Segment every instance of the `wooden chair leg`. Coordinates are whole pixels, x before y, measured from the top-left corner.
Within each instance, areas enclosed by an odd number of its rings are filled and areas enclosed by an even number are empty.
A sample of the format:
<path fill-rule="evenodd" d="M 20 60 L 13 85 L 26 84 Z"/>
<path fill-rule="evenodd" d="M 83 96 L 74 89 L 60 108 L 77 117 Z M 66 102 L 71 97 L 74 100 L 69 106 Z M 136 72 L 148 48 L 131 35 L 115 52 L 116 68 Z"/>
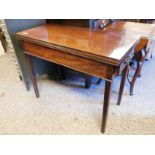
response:
<path fill-rule="evenodd" d="M 142 50 L 136 53 L 135 54 L 134 58 L 137 64 L 137 67 L 135 73 L 131 82 L 129 82 L 130 84 L 130 95 L 133 95 L 133 90 L 136 79 L 141 76 L 141 74 L 142 66 L 145 60 L 146 54 L 145 50 L 143 48 Z"/>
<path fill-rule="evenodd" d="M 112 79 L 111 83 L 110 81 L 106 81 L 105 83 L 105 87 L 104 100 L 103 106 L 102 121 L 101 132 L 104 133 L 105 131 L 106 124 L 107 120 L 108 113 L 110 100 L 111 91 L 113 78 Z"/>
<path fill-rule="evenodd" d="M 39 92 L 36 79 L 34 70 L 31 58 L 32 57 L 26 54 L 25 57 L 26 55 L 27 62 L 29 69 L 30 73 L 30 77 L 32 81 L 33 87 L 37 98 L 39 98 Z"/>
<path fill-rule="evenodd" d="M 128 69 L 128 66 L 126 66 L 123 71 L 121 82 L 120 86 L 118 99 L 117 104 L 118 105 L 120 105 L 122 97 L 123 92 L 126 79 L 129 67 Z"/>
<path fill-rule="evenodd" d="M 89 89 L 91 86 L 91 81 L 92 77 L 88 75 L 86 75 L 85 80 L 85 88 Z"/>
<path fill-rule="evenodd" d="M 138 79 L 139 78 L 142 76 L 141 71 L 138 75 Z"/>
<path fill-rule="evenodd" d="M 133 95 L 133 90 L 135 82 L 137 78 L 141 71 L 142 66 L 142 62 L 137 62 L 137 68 L 134 75 L 132 80 L 130 84 L 130 95 Z"/>

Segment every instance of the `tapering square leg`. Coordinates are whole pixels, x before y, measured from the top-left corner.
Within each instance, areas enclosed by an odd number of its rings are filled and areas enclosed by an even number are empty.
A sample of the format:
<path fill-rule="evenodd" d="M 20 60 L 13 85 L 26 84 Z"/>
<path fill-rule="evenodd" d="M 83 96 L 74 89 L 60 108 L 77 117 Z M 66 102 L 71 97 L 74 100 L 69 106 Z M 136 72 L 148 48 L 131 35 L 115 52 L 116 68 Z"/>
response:
<path fill-rule="evenodd" d="M 65 78 L 64 67 L 60 65 L 56 65 L 58 66 L 55 68 L 57 68 L 57 72 L 59 80 L 65 80 L 66 76 Z"/>
<path fill-rule="evenodd" d="M 92 76 L 88 75 L 86 75 L 85 78 L 85 88 L 89 89 L 91 86 L 91 82 Z"/>
<path fill-rule="evenodd" d="M 124 69 L 122 75 L 121 84 L 120 85 L 119 94 L 118 98 L 117 105 L 120 105 L 123 93 L 124 89 L 125 82 L 126 80 L 127 74 L 129 67 L 128 69 L 128 64 Z"/>
<path fill-rule="evenodd" d="M 28 68 L 29 66 L 30 77 L 32 81 L 33 87 L 37 98 L 39 98 L 40 94 L 39 96 L 39 92 L 36 79 L 33 65 L 31 58 L 31 56 L 26 54 L 25 55 L 27 60 Z"/>
<path fill-rule="evenodd" d="M 105 81 L 105 88 L 104 99 L 103 108 L 102 119 L 102 123 L 101 132 L 104 133 L 105 131 L 107 119 L 109 107 L 111 92 L 112 85 L 113 79 L 112 77 L 112 81 Z"/>

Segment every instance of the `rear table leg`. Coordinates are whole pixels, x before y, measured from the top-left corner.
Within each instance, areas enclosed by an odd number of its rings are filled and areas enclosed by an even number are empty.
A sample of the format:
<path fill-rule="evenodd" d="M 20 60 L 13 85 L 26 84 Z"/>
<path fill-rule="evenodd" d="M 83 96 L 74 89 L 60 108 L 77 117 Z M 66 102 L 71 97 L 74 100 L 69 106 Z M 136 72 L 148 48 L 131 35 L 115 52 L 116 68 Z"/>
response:
<path fill-rule="evenodd" d="M 124 68 L 123 72 L 120 86 L 118 99 L 117 104 L 118 105 L 120 105 L 122 97 L 123 92 L 126 79 L 128 70 L 128 68 L 129 70 L 128 65 Z"/>
<path fill-rule="evenodd" d="M 92 77 L 90 75 L 86 75 L 85 80 L 85 88 L 89 89 L 91 86 L 91 81 Z"/>
<path fill-rule="evenodd" d="M 102 80 L 103 79 L 99 78 L 96 83 L 98 86 L 101 82 Z"/>

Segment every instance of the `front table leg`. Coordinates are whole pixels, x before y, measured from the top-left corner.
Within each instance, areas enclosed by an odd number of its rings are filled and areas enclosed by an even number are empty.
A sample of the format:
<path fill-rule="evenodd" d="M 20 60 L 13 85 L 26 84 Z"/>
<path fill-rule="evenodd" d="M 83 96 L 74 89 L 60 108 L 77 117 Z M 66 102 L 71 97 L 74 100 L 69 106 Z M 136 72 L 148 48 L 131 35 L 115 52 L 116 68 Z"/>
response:
<path fill-rule="evenodd" d="M 37 84 L 34 70 L 31 58 L 31 56 L 30 56 L 26 54 L 25 54 L 27 61 L 27 62 L 29 69 L 30 73 L 30 77 L 32 81 L 33 87 L 37 98 L 39 98 L 39 92 Z"/>
<path fill-rule="evenodd" d="M 106 123 L 108 114 L 109 106 L 110 98 L 111 90 L 113 79 L 113 77 L 111 82 L 109 81 L 105 81 L 105 90 L 104 97 L 103 110 L 102 119 L 102 123 L 101 132 L 104 133 L 105 131 Z"/>

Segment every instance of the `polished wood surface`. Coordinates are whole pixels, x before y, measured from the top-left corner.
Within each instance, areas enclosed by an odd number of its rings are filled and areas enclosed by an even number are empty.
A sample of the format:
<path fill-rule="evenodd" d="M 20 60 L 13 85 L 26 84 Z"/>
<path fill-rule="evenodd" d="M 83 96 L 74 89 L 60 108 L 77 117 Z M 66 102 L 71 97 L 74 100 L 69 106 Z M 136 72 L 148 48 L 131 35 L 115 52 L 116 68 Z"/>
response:
<path fill-rule="evenodd" d="M 79 55 L 83 57 L 87 57 L 91 59 L 95 59 L 95 60 L 108 63 L 112 63 L 117 66 L 118 66 L 130 51 L 129 51 L 137 41 L 137 38 L 129 38 L 123 37 L 114 33 L 105 33 L 105 34 L 98 32 L 91 31 L 89 28 L 83 28 L 79 27 L 62 25 L 54 24 L 49 24 L 27 30 L 17 33 L 17 36 L 23 40 L 28 41 L 35 43 L 53 48 L 64 51 L 74 54 Z"/>
<path fill-rule="evenodd" d="M 22 41 L 25 53 L 29 61 L 31 56 L 33 56 L 68 67 L 69 68 L 88 74 L 90 76 L 95 76 L 106 80 L 105 89 L 103 108 L 102 126 L 101 131 L 104 132 L 105 130 L 108 113 L 108 109 L 110 100 L 111 89 L 114 77 L 122 72 L 123 72 L 123 80 L 121 84 L 118 102 L 119 103 L 121 102 L 124 84 L 125 82 L 126 72 L 128 68 L 128 65 L 133 56 L 134 49 L 138 40 L 135 36 L 135 38 L 126 37 L 123 35 L 119 35 L 115 32 L 111 33 L 112 32 L 95 32 L 87 28 L 68 26 L 53 24 L 48 24 L 42 26 L 27 30 L 17 33 L 17 37 Z M 39 97 L 38 87 L 33 73 L 34 73 L 32 63 L 28 63 L 30 70 L 30 74 L 33 84 L 36 95 L 36 97 Z"/>
<path fill-rule="evenodd" d="M 153 26 L 149 24 L 141 23 L 129 22 L 121 21 L 118 21 L 114 22 L 107 27 L 108 29 L 112 29 L 124 31 L 125 34 L 126 32 L 126 35 L 130 35 L 135 36 L 144 37 L 148 38 L 151 34 L 153 30 Z"/>
<path fill-rule="evenodd" d="M 122 21 L 117 21 L 107 26 L 106 30 L 114 31 L 118 31 L 116 32 L 122 35 L 126 35 L 126 36 L 134 38 L 135 37 L 139 37 L 140 39 L 140 40 L 136 47 L 135 51 L 138 52 L 147 45 L 149 37 L 154 33 L 154 31 L 153 33 L 154 27 L 152 25 L 143 23 L 128 22 Z"/>

